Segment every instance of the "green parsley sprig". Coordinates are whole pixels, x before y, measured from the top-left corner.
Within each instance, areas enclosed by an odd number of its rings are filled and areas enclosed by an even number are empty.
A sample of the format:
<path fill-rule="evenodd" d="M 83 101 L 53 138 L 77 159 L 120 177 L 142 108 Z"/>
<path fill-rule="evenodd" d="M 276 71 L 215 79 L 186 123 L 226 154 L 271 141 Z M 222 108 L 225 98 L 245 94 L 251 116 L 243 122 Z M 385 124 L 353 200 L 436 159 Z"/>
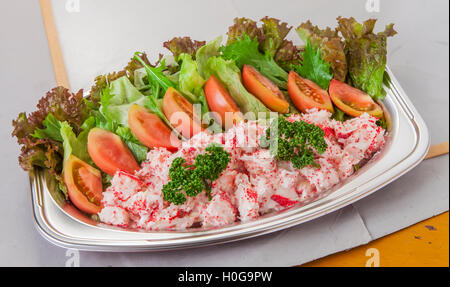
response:
<path fill-rule="evenodd" d="M 262 146 L 268 147 L 272 154 L 280 161 L 290 161 L 296 169 L 300 169 L 307 166 L 319 167 L 319 165 L 315 162 L 314 149 L 321 155 L 327 148 L 327 144 L 324 139 L 324 131 L 318 126 L 302 121 L 288 122 L 283 116 L 279 116 L 277 120 L 272 121 L 270 126 L 266 131 L 266 136 L 261 138 L 261 142 Z"/>
<path fill-rule="evenodd" d="M 206 149 L 206 153 L 196 156 L 194 165 L 186 165 L 185 159 L 180 157 L 174 159 L 170 168 L 169 173 L 170 180 L 162 189 L 164 199 L 177 205 L 183 204 L 186 200 L 186 195 L 190 197 L 194 197 L 205 190 L 210 198 L 211 183 L 218 178 L 220 174 L 227 166 L 230 160 L 230 154 L 223 149 L 223 147 L 216 144 L 211 144 Z"/>

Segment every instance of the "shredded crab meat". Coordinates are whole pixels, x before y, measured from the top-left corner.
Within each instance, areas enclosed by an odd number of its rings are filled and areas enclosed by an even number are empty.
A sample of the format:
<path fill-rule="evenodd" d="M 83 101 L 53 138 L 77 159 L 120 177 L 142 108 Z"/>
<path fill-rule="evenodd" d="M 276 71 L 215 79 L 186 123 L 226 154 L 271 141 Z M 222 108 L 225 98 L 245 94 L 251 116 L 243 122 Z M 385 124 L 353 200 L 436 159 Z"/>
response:
<path fill-rule="evenodd" d="M 301 169 L 294 168 L 290 162 L 277 161 L 267 148 L 260 147 L 260 138 L 266 133 L 267 125 L 254 121 L 237 124 L 225 133 L 213 135 L 205 132 L 201 132 L 182 144 L 181 148 L 174 153 L 162 148 L 154 148 L 148 154 L 146 160 L 135 174 L 117 172 L 111 181 L 111 186 L 104 191 L 102 200 L 103 208 L 99 214 L 100 220 L 105 223 L 121 227 L 149 230 L 185 230 L 193 227 L 216 228 L 237 222 L 247 222 L 255 219 L 262 215 L 311 202 L 354 173 L 354 166 L 365 160 L 369 159 L 385 145 L 385 131 L 376 124 L 377 119 L 366 113 L 345 122 L 341 122 L 331 119 L 331 114 L 326 111 L 311 110 L 301 115 L 292 115 L 286 119 L 292 122 L 302 120 L 318 126 L 323 129 L 328 148 L 321 154 L 315 153 L 315 158 L 320 167 L 307 166 Z M 194 163 L 196 156 L 205 152 L 207 146 L 212 143 L 221 144 L 230 155 L 230 161 L 227 167 L 211 185 L 210 194 L 203 192 L 194 197 L 188 197 L 183 204 L 177 205 L 163 200 L 162 187 L 170 181 L 169 172 L 173 160 L 178 157 L 184 158 L 188 164 Z"/>
<path fill-rule="evenodd" d="M 215 195 L 209 203 L 204 208 L 201 213 L 203 225 L 206 227 L 218 227 L 229 224 L 233 223 L 236 219 L 236 210 L 229 197 L 227 193 L 220 193 Z"/>

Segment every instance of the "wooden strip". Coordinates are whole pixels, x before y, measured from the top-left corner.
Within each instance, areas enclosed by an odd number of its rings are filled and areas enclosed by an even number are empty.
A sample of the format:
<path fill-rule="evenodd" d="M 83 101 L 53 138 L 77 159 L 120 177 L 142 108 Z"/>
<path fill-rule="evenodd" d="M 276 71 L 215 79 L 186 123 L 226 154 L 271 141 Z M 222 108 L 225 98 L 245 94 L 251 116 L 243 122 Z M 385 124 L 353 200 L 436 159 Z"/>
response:
<path fill-rule="evenodd" d="M 50 0 L 40 0 L 40 5 L 47 37 L 51 56 L 54 69 L 55 77 L 57 85 L 66 87 L 66 88 L 70 89 L 70 86 L 64 63 L 63 56 L 55 23 L 53 15 L 52 6 Z"/>
<path fill-rule="evenodd" d="M 302 265 L 304 267 L 355 267 L 374 266 L 376 264 L 382 267 L 435 267 L 439 266 L 444 267 L 449 267 L 449 211 L 413 225 L 359 247 L 354 248 L 350 250 L 337 253 Z M 379 260 L 374 260 L 377 256 Z"/>
<path fill-rule="evenodd" d="M 449 153 L 449 142 L 445 142 L 443 143 L 431 146 L 429 151 L 425 159 L 428 159 L 443 155 Z"/>

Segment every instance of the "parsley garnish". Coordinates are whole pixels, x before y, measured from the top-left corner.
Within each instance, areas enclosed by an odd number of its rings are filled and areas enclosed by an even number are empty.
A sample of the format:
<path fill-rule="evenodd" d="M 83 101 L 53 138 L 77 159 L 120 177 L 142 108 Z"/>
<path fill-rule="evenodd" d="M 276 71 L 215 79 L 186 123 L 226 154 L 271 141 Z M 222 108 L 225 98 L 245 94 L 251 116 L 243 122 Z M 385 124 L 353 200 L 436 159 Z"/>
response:
<path fill-rule="evenodd" d="M 385 130 L 387 130 L 388 126 L 387 128 L 387 122 L 385 120 L 381 119 L 379 119 L 376 123 L 377 125 L 381 127 Z"/>
<path fill-rule="evenodd" d="M 278 120 L 274 120 L 266 131 L 266 135 L 261 140 L 261 144 L 266 147 L 268 147 L 271 152 L 278 160 L 285 161 L 291 161 L 294 167 L 298 169 L 308 166 L 320 167 L 315 161 L 313 148 L 321 155 L 327 148 L 327 144 L 324 139 L 324 131 L 318 126 L 302 121 L 289 122 L 283 117 L 279 115 Z"/>
<path fill-rule="evenodd" d="M 223 147 L 216 144 L 211 144 L 206 149 L 206 153 L 196 156 L 194 165 L 186 165 L 185 159 L 180 157 L 174 159 L 170 168 L 169 173 L 170 180 L 162 189 L 164 199 L 177 205 L 183 204 L 186 200 L 186 195 L 190 197 L 194 197 L 205 190 L 210 198 L 211 183 L 218 178 L 220 174 L 227 166 L 230 160 L 230 154 L 224 150 Z"/>

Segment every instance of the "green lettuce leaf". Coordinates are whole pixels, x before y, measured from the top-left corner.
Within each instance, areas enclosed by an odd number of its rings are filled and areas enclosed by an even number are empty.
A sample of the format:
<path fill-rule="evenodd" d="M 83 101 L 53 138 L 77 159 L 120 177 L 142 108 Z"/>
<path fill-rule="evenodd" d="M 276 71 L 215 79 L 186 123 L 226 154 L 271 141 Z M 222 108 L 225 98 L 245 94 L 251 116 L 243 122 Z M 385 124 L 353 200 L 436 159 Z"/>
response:
<path fill-rule="evenodd" d="M 275 62 L 275 60 L 267 55 L 262 54 L 259 50 L 259 44 L 256 38 L 251 39 L 248 35 L 244 34 L 243 37 L 236 40 L 227 46 L 221 47 L 222 57 L 227 60 L 233 60 L 240 69 L 245 64 L 251 65 L 269 79 L 280 88 L 285 89 L 287 88 L 288 73 Z"/>
<path fill-rule="evenodd" d="M 148 84 L 147 77 L 147 73 L 145 69 L 146 68 L 142 68 L 134 71 L 134 81 L 132 82 L 133 84 L 140 92 L 144 93 L 145 91 L 150 89 L 150 85 Z"/>
<path fill-rule="evenodd" d="M 182 61 L 181 68 L 179 74 L 178 90 L 192 103 L 201 105 L 202 123 L 211 123 L 212 119 L 209 115 L 209 109 L 203 89 L 203 87 L 206 82 L 206 80 L 200 75 L 197 62 L 193 60 L 192 56 L 188 54 L 181 54 L 179 57 L 180 61 Z"/>
<path fill-rule="evenodd" d="M 258 118 L 258 113 L 262 112 L 266 113 L 270 111 L 255 97 L 246 90 L 241 81 L 240 70 L 232 60 L 226 60 L 221 57 L 212 57 L 208 59 L 205 71 L 205 74 L 208 79 L 211 74 L 217 77 L 229 92 L 231 96 L 244 114 L 248 112 L 254 112 Z"/>
<path fill-rule="evenodd" d="M 347 62 L 344 50 L 344 44 L 341 39 L 337 30 L 333 30 L 328 27 L 323 30 L 316 26 L 312 26 L 312 22 L 308 21 L 303 23 L 296 29 L 297 33 L 303 41 L 305 43 L 309 42 L 314 49 L 319 49 L 324 58 L 330 65 L 336 79 L 345 83 L 347 72 Z"/>
<path fill-rule="evenodd" d="M 221 35 L 219 37 L 200 48 L 197 53 L 196 60 L 199 73 L 202 78 L 207 79 L 212 75 L 217 77 L 228 91 L 243 113 L 252 112 L 256 113 L 261 112 L 267 112 L 269 111 L 259 100 L 249 93 L 248 93 L 241 81 L 240 69 L 236 65 L 234 61 L 230 60 L 226 60 L 220 56 L 220 51 L 219 51 L 222 40 Z M 203 94 L 202 98 L 206 106 L 206 101 Z"/>
<path fill-rule="evenodd" d="M 109 86 L 111 82 L 124 76 L 128 77 L 133 84 L 135 81 L 135 71 L 144 68 L 140 61 L 136 61 L 133 57 L 128 63 L 126 67 L 120 71 L 115 72 L 97 76 L 94 81 L 94 85 L 92 86 L 88 96 L 88 100 L 92 102 L 94 106 L 98 108 L 101 97 L 105 88 Z M 143 62 L 150 66 L 152 66 L 145 53 L 141 53 L 140 57 Z"/>
<path fill-rule="evenodd" d="M 63 140 L 60 133 L 61 126 L 61 122 L 56 119 L 54 115 L 50 113 L 42 123 L 45 127 L 45 129 L 36 129 L 32 135 L 33 137 L 41 139 L 46 139 L 48 138 L 57 141 L 62 142 Z"/>
<path fill-rule="evenodd" d="M 206 82 L 204 78 L 199 75 L 197 63 L 193 60 L 192 56 L 188 54 L 181 54 L 179 57 L 182 63 L 179 75 L 179 81 L 178 85 L 179 91 L 187 97 L 190 102 L 194 103 L 198 103 L 205 83 Z"/>
<path fill-rule="evenodd" d="M 303 60 L 301 65 L 293 66 L 294 70 L 301 76 L 310 80 L 314 82 L 322 88 L 328 90 L 330 82 L 333 77 L 332 73 L 330 71 L 330 64 L 322 57 L 319 49 L 313 48 L 309 41 L 308 41 L 304 51 L 302 55 Z"/>
<path fill-rule="evenodd" d="M 81 132 L 77 137 L 72 128 L 67 122 L 62 122 L 61 125 L 60 133 L 63 140 L 64 156 L 64 164 L 71 154 L 72 154 L 87 163 L 93 166 L 93 162 L 89 155 L 87 148 L 87 140 L 90 129 L 94 127 L 92 123 L 86 126 L 86 129 Z"/>
<path fill-rule="evenodd" d="M 128 112 L 130 108 L 133 104 L 144 106 L 148 100 L 139 90 L 134 87 L 134 86 L 127 77 L 124 76 L 114 81 L 109 85 L 111 86 L 106 88 L 101 96 L 101 105 L 100 110 L 103 115 L 108 119 L 126 127 L 128 127 Z"/>
<path fill-rule="evenodd" d="M 196 62 L 198 70 L 199 75 L 205 79 L 209 78 L 207 74 L 205 72 L 208 60 L 212 57 L 218 56 L 220 55 L 220 51 L 219 51 L 222 41 L 222 36 L 220 36 L 215 39 L 209 42 L 198 50 L 196 54 Z"/>
<path fill-rule="evenodd" d="M 124 142 L 128 147 L 134 156 L 136 160 L 140 163 L 147 159 L 146 158 L 148 151 L 148 147 L 144 146 L 137 140 L 128 127 L 124 127 L 120 126 L 115 131 L 116 134 L 119 135 Z"/>
<path fill-rule="evenodd" d="M 361 24 L 357 22 L 354 18 L 344 18 L 338 17 L 338 29 L 345 39 L 345 48 L 349 69 L 349 75 L 353 86 L 366 92 L 375 100 L 381 100 L 385 98 L 386 93 L 383 88 L 383 80 L 387 59 L 387 38 L 393 36 L 397 33 L 394 29 L 392 24 L 386 26 L 385 31 L 377 34 L 373 32 L 376 21 L 375 19 L 370 19 Z"/>

